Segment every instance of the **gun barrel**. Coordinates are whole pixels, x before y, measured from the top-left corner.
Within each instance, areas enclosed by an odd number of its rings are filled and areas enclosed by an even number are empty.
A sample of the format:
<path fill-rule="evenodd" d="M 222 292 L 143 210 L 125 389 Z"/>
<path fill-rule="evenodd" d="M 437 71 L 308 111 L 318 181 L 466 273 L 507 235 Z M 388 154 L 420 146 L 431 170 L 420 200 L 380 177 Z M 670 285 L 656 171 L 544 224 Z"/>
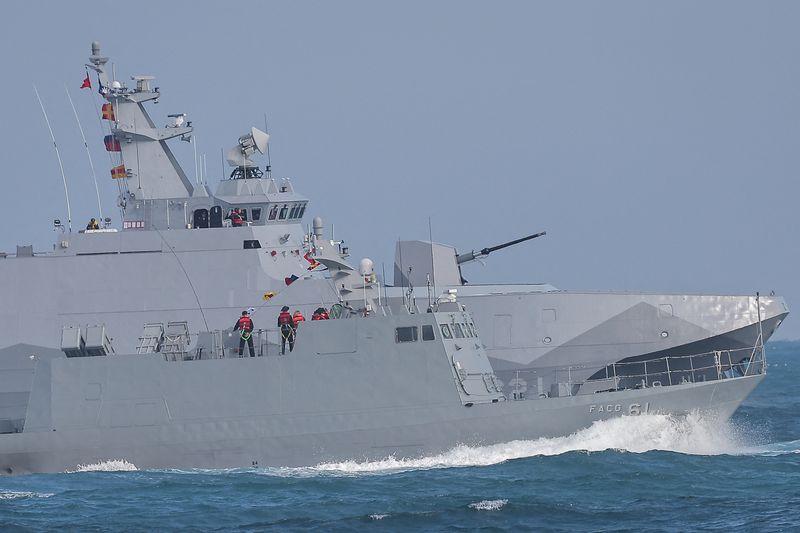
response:
<path fill-rule="evenodd" d="M 546 235 L 546 232 L 540 232 L 535 234 L 530 235 L 504 243 L 495 246 L 483 248 L 478 252 L 472 251 L 462 254 L 456 255 L 457 264 L 462 264 L 488 255 L 492 252 L 530 240 L 536 238 Z"/>

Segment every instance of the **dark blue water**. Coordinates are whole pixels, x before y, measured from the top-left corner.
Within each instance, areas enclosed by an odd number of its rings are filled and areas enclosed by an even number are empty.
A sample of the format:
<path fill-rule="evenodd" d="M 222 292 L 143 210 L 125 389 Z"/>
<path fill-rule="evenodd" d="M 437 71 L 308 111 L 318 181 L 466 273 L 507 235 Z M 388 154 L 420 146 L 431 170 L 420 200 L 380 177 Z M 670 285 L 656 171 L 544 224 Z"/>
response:
<path fill-rule="evenodd" d="M 172 472 L 156 471 L 98 471 L 0 478 L 0 525 L 3 531 L 71 530 L 76 531 L 148 531 L 177 529 L 215 531 L 309 530 L 340 531 L 420 529 L 424 530 L 677 531 L 800 531 L 800 343 L 773 343 L 768 346 L 769 376 L 727 425 L 715 425 L 696 417 L 680 420 L 654 415 L 607 421 L 568 437 L 477 448 L 460 447 L 440 456 L 416 460 L 333 464 L 304 469 Z M 107 463 L 100 469 L 131 468 L 123 463 Z"/>

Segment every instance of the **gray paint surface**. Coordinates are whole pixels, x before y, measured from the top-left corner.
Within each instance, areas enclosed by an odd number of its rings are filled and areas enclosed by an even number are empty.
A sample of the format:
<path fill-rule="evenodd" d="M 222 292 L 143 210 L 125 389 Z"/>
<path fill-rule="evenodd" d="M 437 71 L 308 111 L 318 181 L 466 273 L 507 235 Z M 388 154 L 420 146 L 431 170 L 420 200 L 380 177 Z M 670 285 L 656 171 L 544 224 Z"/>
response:
<path fill-rule="evenodd" d="M 168 381 L 173 368 L 153 365 L 128 367 L 114 356 L 75 361 L 54 355 L 64 326 L 105 325 L 118 353 L 132 353 L 145 322 L 186 321 L 190 332 L 226 329 L 241 308 L 257 307 L 254 318 L 270 325 L 282 304 L 310 315 L 314 308 L 342 303 L 352 316 L 388 315 L 383 321 L 364 321 L 373 327 L 426 308 L 420 285 L 404 304 L 401 287 L 385 290 L 368 267 L 353 268 L 344 242 L 326 238 L 321 228 L 309 234 L 302 221 L 307 199 L 295 192 L 292 180 L 271 177 L 223 180 L 215 190 L 204 184 L 191 184 L 163 140 L 195 134 L 190 125 L 157 127 L 142 104 L 160 99 L 162 92 L 151 84 L 112 85 L 99 49 L 91 60 L 116 114 L 110 130 L 124 146 L 121 156 L 128 177 L 118 181 L 124 214 L 122 229 L 56 232 L 52 252 L 32 256 L 26 252 L 0 259 L 3 314 L 0 324 L 0 368 L 19 377 L 1 385 L 4 431 L 19 431 L 19 420 L 25 420 L 21 438 L 9 433 L 1 440 L 13 447 L 31 433 L 64 423 L 67 431 L 96 431 L 101 450 L 112 450 L 123 433 L 108 428 L 170 427 L 171 403 L 180 407 L 198 393 L 212 362 L 197 363 L 201 371 L 183 387 Z M 758 317 L 763 318 L 767 338 L 789 312 L 781 297 L 763 297 L 760 308 L 753 297 L 561 292 L 550 286 L 461 286 L 452 246 L 415 243 L 406 253 L 419 277 L 428 265 L 441 273 L 431 298 L 450 288 L 461 291 L 460 302 L 472 308 L 482 339 L 464 340 L 455 349 L 464 366 L 478 370 L 473 379 L 469 372 L 452 376 L 413 359 L 410 372 L 426 367 L 422 376 L 433 381 L 416 391 L 420 399 L 449 390 L 441 385 L 454 378 L 459 382 L 461 402 L 448 403 L 437 419 L 422 419 L 421 426 L 445 424 L 438 437 L 418 445 L 423 452 L 439 449 L 465 436 L 464 417 L 451 410 L 477 404 L 475 387 L 492 391 L 486 376 L 502 370 L 558 365 L 607 364 L 704 343 L 705 349 L 727 349 L 756 345 Z M 381 405 L 375 391 L 384 391 L 392 415 L 408 406 L 401 403 L 411 377 L 375 362 L 392 336 L 353 333 L 360 342 L 351 346 L 345 321 L 314 326 L 319 331 L 330 327 L 329 335 L 307 338 L 318 354 L 338 345 L 337 353 L 361 355 L 372 361 L 374 371 L 359 378 L 371 388 L 371 402 Z M 195 417 L 226 425 L 231 417 L 257 418 L 276 409 L 280 424 L 300 424 L 298 406 L 321 400 L 317 395 L 302 396 L 290 386 L 292 405 L 286 408 L 281 397 L 253 397 L 243 405 L 222 401 L 218 417 L 212 404 L 201 403 Z M 757 380 L 749 377 L 719 386 L 732 392 L 718 404 L 703 400 L 707 387 L 696 383 L 696 400 L 728 416 Z M 213 208 L 226 213 L 234 207 L 247 209 L 252 218 L 244 227 L 202 227 L 200 213 Z M 393 440 L 403 426 L 369 434 L 385 448 L 414 445 Z M 353 409 L 362 394 L 334 389 L 339 409 Z M 353 445 L 353 431 L 345 431 L 331 458 L 362 449 Z M 212 456 L 231 454 L 231 449 L 215 441 L 210 459 L 198 459 L 196 464 L 226 465 Z M 682 412 L 688 404 L 667 392 L 659 409 Z M 48 432 L 49 454 L 59 457 L 66 442 Z M 562 430 L 584 427 L 588 419 L 577 415 L 567 423 L 551 422 Z M 219 395 L 238 393 L 244 378 L 233 375 Z M 148 428 L 132 446 L 134 455 L 154 446 L 147 436 Z M 499 418 L 530 415 L 522 408 L 501 408 Z M 284 458 L 289 465 L 314 456 L 307 450 Z M 344 365 L 331 371 L 359 376 L 364 370 Z M 315 420 L 326 414 L 307 404 L 305 408 Z M 124 382 L 123 374 L 141 372 L 137 381 Z M 312 368 L 308 366 L 291 375 L 292 383 Z M 290 438 L 278 428 L 268 438 Z M 144 454 L 144 464 L 156 464 L 155 456 Z M 175 434 L 165 444 L 172 446 L 182 442 Z M 106 372 L 121 372 L 103 385 Z M 373 424 L 374 413 L 367 412 L 363 423 Z M 282 464 L 267 454 L 267 464 Z M 423 255 L 435 249 L 435 260 Z M 95 381 L 82 381 L 96 371 Z M 413 356 L 432 355 L 423 349 Z M 495 400 L 506 399 L 496 390 Z M 172 452 L 163 461 L 175 461 Z M 317 433 L 327 434 L 323 423 Z"/>

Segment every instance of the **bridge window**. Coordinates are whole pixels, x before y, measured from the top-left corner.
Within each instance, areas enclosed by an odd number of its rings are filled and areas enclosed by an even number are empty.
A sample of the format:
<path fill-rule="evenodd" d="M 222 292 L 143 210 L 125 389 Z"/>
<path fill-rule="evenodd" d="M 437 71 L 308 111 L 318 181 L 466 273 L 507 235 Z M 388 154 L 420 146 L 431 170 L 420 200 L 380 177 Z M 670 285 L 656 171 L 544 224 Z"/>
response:
<path fill-rule="evenodd" d="M 252 220 L 255 221 L 259 221 L 261 217 L 261 213 L 262 209 L 260 208 L 252 208 L 251 212 L 252 214 Z"/>
<path fill-rule="evenodd" d="M 291 209 L 288 218 L 290 219 L 294 219 L 298 208 L 298 204 L 294 204 Z"/>
<path fill-rule="evenodd" d="M 285 220 L 287 216 L 288 209 L 288 205 L 284 204 L 280 210 L 279 216 L 279 220 Z"/>
<path fill-rule="evenodd" d="M 430 341 L 435 339 L 434 329 L 432 325 L 422 325 L 422 337 L 423 341 Z"/>
<path fill-rule="evenodd" d="M 454 324 L 453 325 L 453 330 L 456 338 L 464 338 L 464 334 L 460 324 L 456 323 Z"/>
<path fill-rule="evenodd" d="M 195 228 L 209 228 L 209 213 L 207 209 L 196 209 L 193 214 L 193 223 Z"/>
<path fill-rule="evenodd" d="M 268 220 L 275 220 L 276 217 L 278 212 L 278 206 L 276 205 L 271 208 L 269 213 Z"/>
<path fill-rule="evenodd" d="M 298 217 L 296 218 L 302 218 L 304 214 L 306 207 L 306 203 L 302 203 L 300 207 L 296 216 Z"/>
<path fill-rule="evenodd" d="M 414 326 L 410 327 L 400 327 L 396 328 L 396 343 L 410 342 L 414 342 L 418 340 L 418 331 L 417 327 Z"/>
<path fill-rule="evenodd" d="M 219 206 L 213 206 L 210 210 L 210 227 L 215 228 L 221 228 L 223 225 L 223 221 L 222 208 Z"/>

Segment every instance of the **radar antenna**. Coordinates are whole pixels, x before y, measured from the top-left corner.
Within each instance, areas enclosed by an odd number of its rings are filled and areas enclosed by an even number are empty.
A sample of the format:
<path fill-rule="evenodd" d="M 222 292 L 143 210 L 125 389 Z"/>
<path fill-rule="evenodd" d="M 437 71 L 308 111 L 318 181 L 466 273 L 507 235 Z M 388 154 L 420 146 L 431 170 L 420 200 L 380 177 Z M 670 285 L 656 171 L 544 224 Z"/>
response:
<path fill-rule="evenodd" d="M 239 139 L 238 145 L 230 149 L 226 155 L 226 159 L 229 165 L 235 167 L 231 174 L 231 179 L 238 179 L 261 178 L 264 174 L 258 167 L 249 157 L 256 152 L 263 154 L 268 150 L 269 134 L 253 127 L 250 133 L 242 136 Z"/>

